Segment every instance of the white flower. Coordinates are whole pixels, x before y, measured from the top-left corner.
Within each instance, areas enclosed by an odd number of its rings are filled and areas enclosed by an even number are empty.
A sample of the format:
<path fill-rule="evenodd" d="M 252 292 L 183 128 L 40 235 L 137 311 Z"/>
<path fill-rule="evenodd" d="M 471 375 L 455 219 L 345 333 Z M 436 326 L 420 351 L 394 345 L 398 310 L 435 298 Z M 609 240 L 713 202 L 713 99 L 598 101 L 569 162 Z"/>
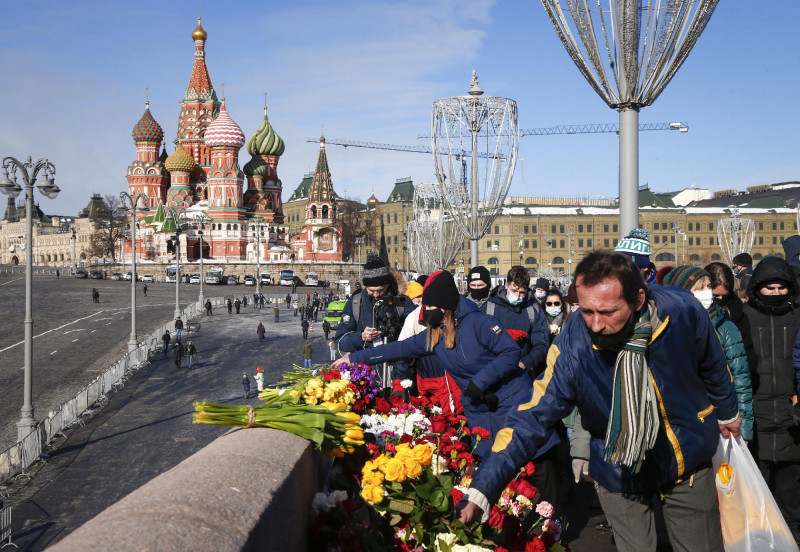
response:
<path fill-rule="evenodd" d="M 446 459 L 436 454 L 434 454 L 432 458 L 431 468 L 434 475 L 442 475 L 448 473 L 447 463 Z"/>
<path fill-rule="evenodd" d="M 349 382 L 350 380 L 350 371 L 342 371 L 341 374 L 341 379 Z"/>
<path fill-rule="evenodd" d="M 436 415 L 442 414 L 442 409 L 440 406 L 436 405 L 435 405 L 431 407 L 431 414 Z"/>
<path fill-rule="evenodd" d="M 549 333 L 552 334 L 558 334 L 560 331 L 560 326 L 556 324 L 551 324 L 549 327 Z"/>
<path fill-rule="evenodd" d="M 435 542 L 435 550 L 438 552 L 442 552 L 442 545 L 449 547 L 452 551 L 452 547 L 457 541 L 457 535 L 450 533 L 441 533 L 437 534 Z"/>
<path fill-rule="evenodd" d="M 405 379 L 401 381 L 400 384 L 404 389 L 408 389 L 412 387 L 413 383 L 412 380 L 408 379 Z"/>
<path fill-rule="evenodd" d="M 312 500 L 312 512 L 315 516 L 324 511 L 329 511 L 335 508 L 338 504 L 347 499 L 347 494 L 345 491 L 337 490 L 327 495 L 323 492 L 319 492 L 315 494 Z"/>

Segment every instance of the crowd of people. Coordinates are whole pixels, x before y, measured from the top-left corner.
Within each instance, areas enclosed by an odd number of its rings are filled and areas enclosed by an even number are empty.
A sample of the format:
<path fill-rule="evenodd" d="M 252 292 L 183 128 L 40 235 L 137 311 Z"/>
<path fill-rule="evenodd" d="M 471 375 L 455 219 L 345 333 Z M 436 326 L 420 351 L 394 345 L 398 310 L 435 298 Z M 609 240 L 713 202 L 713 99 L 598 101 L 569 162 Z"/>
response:
<path fill-rule="evenodd" d="M 492 438 L 478 442 L 476 453 L 484 458 L 460 507 L 460 520 L 486 519 L 506 482 L 529 460 L 535 461 L 538 492 L 559 511 L 566 477 L 593 481 L 619 550 L 656 550 L 656 510 L 661 510 L 671 545 L 680 550 L 723 550 L 712 458 L 722 437 L 740 437 L 747 443 L 791 531 L 800 543 L 800 503 L 794 496 L 800 489 L 800 311 L 800 235 L 785 241 L 786 257 L 768 256 L 756 264 L 747 252 L 735 256 L 731 266 L 716 261 L 704 266 L 656 266 L 651 262 L 648 232 L 636 228 L 614 250 L 592 252 L 579 263 L 566 290 L 541 277 L 533 281 L 524 266 L 512 267 L 502 284 L 494 285 L 488 269 L 474 266 L 466 275 L 466 293 L 461 296 L 449 271 L 440 271 L 408 282 L 373 254 L 364 266 L 363 288 L 348 299 L 330 348 L 344 355 L 333 364 L 360 362 L 383 367 L 388 392 L 399 395 L 425 394 L 446 413 L 464 413 L 469 425 L 489 430 Z"/>

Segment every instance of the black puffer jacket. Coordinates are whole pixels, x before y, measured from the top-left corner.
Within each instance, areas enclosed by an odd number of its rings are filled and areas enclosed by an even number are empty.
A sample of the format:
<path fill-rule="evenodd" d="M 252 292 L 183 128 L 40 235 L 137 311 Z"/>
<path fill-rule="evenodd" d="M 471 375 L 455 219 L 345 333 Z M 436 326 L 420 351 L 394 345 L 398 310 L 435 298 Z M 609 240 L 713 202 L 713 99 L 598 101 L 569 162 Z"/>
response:
<path fill-rule="evenodd" d="M 800 291 L 789 266 L 784 260 L 776 257 L 767 257 L 757 265 L 747 290 L 748 301 L 743 309 L 750 321 L 755 360 L 750 364 L 752 379 L 757 454 L 760 460 L 779 461 L 800 461 L 800 426 L 794 425 L 790 396 L 797 393 L 795 371 L 792 360 L 794 344 L 800 330 L 800 310 L 795 305 Z M 765 284 L 777 281 L 784 283 L 789 289 L 789 293 L 776 303 L 761 295 L 758 290 Z"/>

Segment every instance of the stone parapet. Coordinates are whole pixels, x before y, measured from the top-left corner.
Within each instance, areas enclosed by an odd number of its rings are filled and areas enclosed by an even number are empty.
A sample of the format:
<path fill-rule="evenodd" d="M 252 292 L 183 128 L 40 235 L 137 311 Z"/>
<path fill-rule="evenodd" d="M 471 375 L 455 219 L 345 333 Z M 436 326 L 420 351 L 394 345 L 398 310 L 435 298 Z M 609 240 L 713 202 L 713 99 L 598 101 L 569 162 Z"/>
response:
<path fill-rule="evenodd" d="M 314 453 L 308 441 L 286 432 L 262 428 L 233 430 L 108 508 L 47 550 L 54 552 L 81 550 L 126 550 L 259 551 L 268 550 L 305 551 L 311 501 L 317 491 L 321 457 Z"/>

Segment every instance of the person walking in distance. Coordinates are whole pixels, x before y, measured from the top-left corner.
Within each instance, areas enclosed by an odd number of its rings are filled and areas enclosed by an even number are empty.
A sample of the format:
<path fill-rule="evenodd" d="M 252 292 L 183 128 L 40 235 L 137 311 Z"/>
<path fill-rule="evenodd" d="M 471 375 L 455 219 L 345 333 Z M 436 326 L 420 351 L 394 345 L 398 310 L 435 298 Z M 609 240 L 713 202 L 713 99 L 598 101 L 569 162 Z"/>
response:
<path fill-rule="evenodd" d="M 275 323 L 279 323 L 280 311 L 279 306 L 276 304 L 273 309 L 274 315 L 274 321 Z"/>
<path fill-rule="evenodd" d="M 185 352 L 187 358 L 188 364 L 188 369 L 191 370 L 193 366 L 193 359 L 197 352 L 197 351 L 191 340 L 189 340 L 186 345 Z"/>
<path fill-rule="evenodd" d="M 99 291 L 95 288 L 92 289 L 92 294 L 93 302 L 95 303 L 99 303 Z"/>
<path fill-rule="evenodd" d="M 322 328 L 324 333 L 325 339 L 328 340 L 329 338 L 329 334 L 331 330 L 331 328 L 330 324 L 327 320 L 323 320 Z"/>
<path fill-rule="evenodd" d="M 55 273 L 56 275 L 57 281 L 60 277 L 60 273 L 59 269 L 56 269 Z"/>
<path fill-rule="evenodd" d="M 286 304 L 287 308 L 291 308 L 291 294 L 289 293 L 287 293 L 285 301 L 286 301 Z"/>
<path fill-rule="evenodd" d="M 182 358 L 184 354 L 185 350 L 183 345 L 180 340 L 176 340 L 173 346 L 174 350 L 174 361 L 176 369 L 180 370 L 182 362 Z"/>
<path fill-rule="evenodd" d="M 245 294 L 242 299 L 242 304 L 243 308 L 247 308 L 248 300 L 248 296 Z"/>
<path fill-rule="evenodd" d="M 296 317 L 298 314 L 298 310 L 299 306 L 297 300 L 294 300 L 292 304 L 292 306 L 294 310 L 294 316 Z"/>
<path fill-rule="evenodd" d="M 148 287 L 146 283 L 144 284 L 143 285 L 143 293 L 146 298 L 147 296 L 147 291 Z"/>
<path fill-rule="evenodd" d="M 308 337 L 309 323 L 308 319 L 304 318 L 303 318 L 301 322 L 301 326 L 303 335 L 303 339 L 307 339 Z"/>
<path fill-rule="evenodd" d="M 238 298 L 236 298 L 234 304 L 236 314 L 240 314 L 241 302 Z"/>
<path fill-rule="evenodd" d="M 265 328 L 263 324 L 264 323 L 259 322 L 257 329 L 257 334 L 259 338 L 260 341 L 263 341 L 265 337 Z"/>
<path fill-rule="evenodd" d="M 259 365 L 254 376 L 258 393 L 263 392 L 265 383 L 265 375 L 262 368 Z"/>
<path fill-rule="evenodd" d="M 305 318 L 307 307 L 303 304 L 301 304 L 299 308 L 299 311 L 301 318 Z"/>
<path fill-rule="evenodd" d="M 231 314 L 232 314 L 233 307 L 233 303 L 231 299 L 229 297 L 227 300 L 227 308 L 229 316 Z"/>
<path fill-rule="evenodd" d="M 303 348 L 304 364 L 304 368 L 311 368 L 312 362 L 312 356 L 313 350 L 310 342 L 306 341 Z"/>
<path fill-rule="evenodd" d="M 212 310 L 212 304 L 210 300 L 211 299 L 208 299 L 205 304 L 206 314 L 207 316 L 211 316 L 213 315 Z"/>
<path fill-rule="evenodd" d="M 168 348 L 171 340 L 171 336 L 169 330 L 166 330 L 162 337 L 163 345 L 163 355 L 166 359 L 168 352 Z"/>
<path fill-rule="evenodd" d="M 175 329 L 175 337 L 176 341 L 180 341 L 182 335 L 183 323 L 180 317 L 179 316 L 176 320 L 174 325 Z"/>
<path fill-rule="evenodd" d="M 246 373 L 242 376 L 243 398 L 246 400 L 250 398 L 250 382 L 249 378 Z"/>

